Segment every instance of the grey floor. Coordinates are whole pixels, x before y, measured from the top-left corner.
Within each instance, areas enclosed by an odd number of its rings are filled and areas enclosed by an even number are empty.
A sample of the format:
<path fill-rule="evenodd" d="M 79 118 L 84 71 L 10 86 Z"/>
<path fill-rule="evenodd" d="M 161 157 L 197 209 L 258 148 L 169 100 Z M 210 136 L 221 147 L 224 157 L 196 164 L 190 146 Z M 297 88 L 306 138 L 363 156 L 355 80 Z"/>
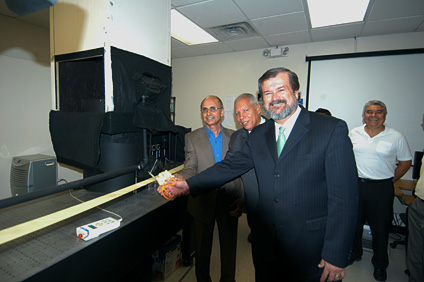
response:
<path fill-rule="evenodd" d="M 251 257 L 250 245 L 247 241 L 247 237 L 249 233 L 249 228 L 247 225 L 245 214 L 239 220 L 237 260 L 236 281 L 241 282 L 247 282 L 254 281 L 254 270 Z M 387 282 L 408 282 L 408 276 L 403 272 L 406 268 L 405 261 L 405 246 L 399 244 L 395 249 L 389 248 L 389 254 L 390 264 L 387 270 L 388 277 Z M 353 264 L 346 269 L 346 277 L 343 282 L 375 281 L 373 278 L 373 267 L 371 263 L 372 252 L 365 251 L 361 261 Z M 196 282 L 194 267 L 180 266 L 165 282 Z M 212 281 L 219 281 L 220 273 L 220 269 L 218 241 L 217 233 L 215 232 L 211 262 L 211 273 Z M 395 234 L 391 234 L 391 238 L 396 239 L 399 235 Z M 158 279 L 154 281 L 160 281 Z"/>

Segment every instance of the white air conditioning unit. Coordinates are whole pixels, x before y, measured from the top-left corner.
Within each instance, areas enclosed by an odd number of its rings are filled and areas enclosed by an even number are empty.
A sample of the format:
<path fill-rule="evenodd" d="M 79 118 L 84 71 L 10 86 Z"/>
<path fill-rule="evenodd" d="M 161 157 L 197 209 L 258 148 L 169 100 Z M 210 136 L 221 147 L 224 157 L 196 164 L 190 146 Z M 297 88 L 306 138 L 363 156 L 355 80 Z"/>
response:
<path fill-rule="evenodd" d="M 13 157 L 10 172 L 10 183 L 12 196 L 17 196 L 26 194 L 35 191 L 41 190 L 48 187 L 57 186 L 57 162 L 55 157 L 38 154 L 34 155 L 21 156 Z"/>

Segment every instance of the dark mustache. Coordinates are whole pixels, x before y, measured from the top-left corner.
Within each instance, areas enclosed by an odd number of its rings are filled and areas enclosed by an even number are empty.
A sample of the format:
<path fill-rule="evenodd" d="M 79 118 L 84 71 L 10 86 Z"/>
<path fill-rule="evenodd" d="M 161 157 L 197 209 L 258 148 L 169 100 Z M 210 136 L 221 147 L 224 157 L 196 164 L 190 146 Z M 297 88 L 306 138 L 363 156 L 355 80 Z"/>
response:
<path fill-rule="evenodd" d="M 276 100 L 272 101 L 269 105 L 272 106 L 278 104 L 283 104 L 281 103 L 287 104 L 287 101 L 285 100 Z"/>

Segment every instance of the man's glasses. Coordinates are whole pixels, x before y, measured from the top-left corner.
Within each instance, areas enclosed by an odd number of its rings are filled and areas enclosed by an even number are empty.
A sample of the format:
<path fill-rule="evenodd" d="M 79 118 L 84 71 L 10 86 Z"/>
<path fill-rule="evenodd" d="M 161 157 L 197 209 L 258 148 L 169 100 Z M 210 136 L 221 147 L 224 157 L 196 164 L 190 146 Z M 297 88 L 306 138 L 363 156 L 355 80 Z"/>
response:
<path fill-rule="evenodd" d="M 208 111 L 215 112 L 220 109 L 222 109 L 222 107 L 218 108 L 214 106 L 207 108 L 206 107 L 202 108 L 201 107 L 201 112 L 203 113 L 207 113 Z"/>

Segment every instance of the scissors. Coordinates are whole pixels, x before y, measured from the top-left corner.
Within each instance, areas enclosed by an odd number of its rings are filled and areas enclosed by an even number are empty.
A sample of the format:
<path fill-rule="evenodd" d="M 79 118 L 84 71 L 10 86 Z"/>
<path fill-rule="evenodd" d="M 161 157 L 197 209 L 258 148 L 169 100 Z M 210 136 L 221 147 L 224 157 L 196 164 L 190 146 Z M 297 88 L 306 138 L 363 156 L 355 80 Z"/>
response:
<path fill-rule="evenodd" d="M 165 188 L 165 184 L 172 185 L 170 186 L 175 186 L 177 181 L 176 180 L 175 178 L 163 179 L 159 179 L 152 174 L 152 173 L 148 171 L 149 175 L 160 185 L 162 194 L 164 198 L 165 198 L 168 200 L 172 200 L 174 199 L 174 195 L 170 194 Z M 168 183 L 167 180 L 173 180 L 173 182 L 172 183 Z"/>

